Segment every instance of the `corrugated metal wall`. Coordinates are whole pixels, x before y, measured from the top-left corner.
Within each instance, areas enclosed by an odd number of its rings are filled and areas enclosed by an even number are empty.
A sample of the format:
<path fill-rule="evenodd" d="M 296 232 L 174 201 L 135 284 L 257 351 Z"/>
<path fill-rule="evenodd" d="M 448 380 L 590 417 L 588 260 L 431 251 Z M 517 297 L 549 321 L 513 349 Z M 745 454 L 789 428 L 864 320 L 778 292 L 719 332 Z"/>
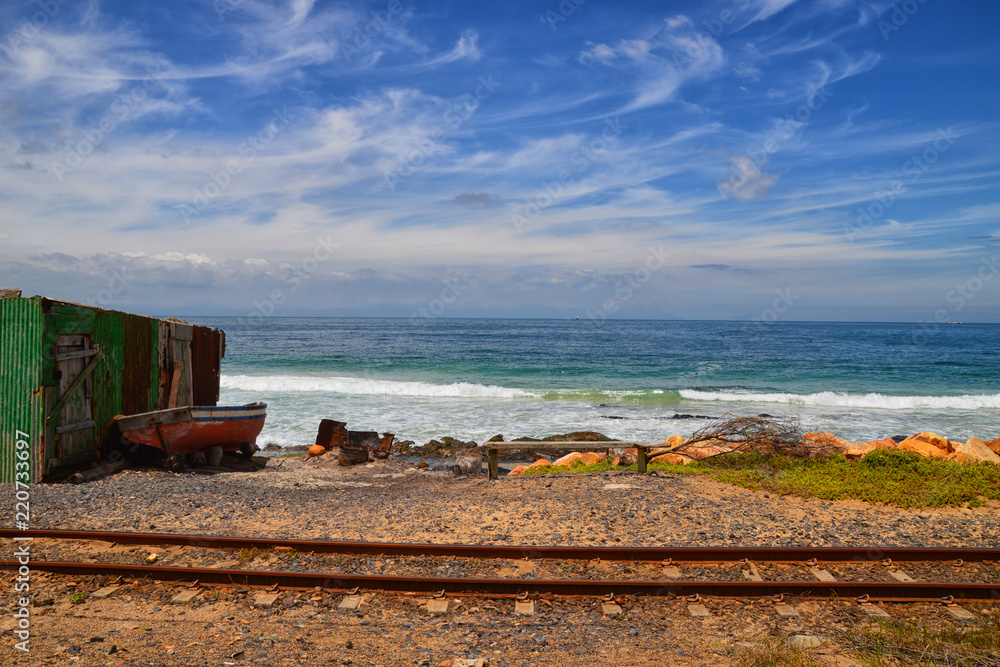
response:
<path fill-rule="evenodd" d="M 32 481 L 46 477 L 45 462 L 57 456 L 61 462 L 77 460 L 82 465 L 97 455 L 108 425 L 116 415 L 141 413 L 167 407 L 174 360 L 184 362 L 183 377 L 186 390 L 179 394 L 180 404 L 217 405 L 219 390 L 220 359 L 224 348 L 224 332 L 203 327 L 172 323 L 138 315 L 33 297 L 0 299 L 0 416 L 3 420 L 0 436 L 0 482 L 13 482 L 15 429 L 31 428 L 33 456 Z M 92 403 L 93 438 L 62 438 L 56 432 L 58 418 L 45 423 L 44 416 L 58 401 L 55 358 L 58 336 L 69 334 L 89 335 L 91 344 L 103 353 L 87 383 Z M 169 336 L 175 328 L 186 333 L 176 338 Z"/>
<path fill-rule="evenodd" d="M 221 360 L 224 355 L 225 347 L 225 334 L 220 330 L 214 330 L 207 327 L 195 327 L 191 344 L 193 405 L 206 406 L 216 406 L 219 398 L 221 367 Z"/>
<path fill-rule="evenodd" d="M 13 298 L 0 300 L 0 387 L 0 482 L 11 482 L 15 480 L 16 464 L 15 453 L 18 430 L 28 433 L 32 452 L 29 483 L 43 478 L 42 449 L 39 445 L 42 438 L 42 394 L 40 390 L 43 365 L 43 316 L 40 298 L 30 299 Z"/>

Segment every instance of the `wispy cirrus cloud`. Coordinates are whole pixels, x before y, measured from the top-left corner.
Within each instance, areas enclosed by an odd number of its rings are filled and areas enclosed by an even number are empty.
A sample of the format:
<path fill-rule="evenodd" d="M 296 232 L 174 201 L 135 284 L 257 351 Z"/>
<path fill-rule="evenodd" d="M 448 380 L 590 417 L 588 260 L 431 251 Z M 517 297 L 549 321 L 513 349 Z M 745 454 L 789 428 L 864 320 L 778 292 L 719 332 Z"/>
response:
<path fill-rule="evenodd" d="M 209 3 L 162 8 L 136 3 L 69 3 L 30 41 L 0 40 L 0 198 L 3 202 L 0 281 L 86 302 L 121 269 L 134 273 L 132 304 L 209 302 L 221 311 L 270 292 L 324 239 L 332 255 L 293 298 L 302 309 L 338 294 L 331 308 L 406 316 L 454 274 L 470 286 L 457 313 L 577 313 L 661 244 L 682 261 L 666 266 L 630 306 L 629 315 L 728 316 L 780 282 L 829 303 L 884 319 L 888 302 L 871 295 L 872 283 L 921 313 L 919 288 L 930 294 L 997 238 L 995 182 L 1000 176 L 1000 134 L 988 111 L 996 94 L 980 83 L 991 78 L 994 46 L 965 22 L 929 3 L 920 16 L 933 21 L 938 39 L 916 56 L 903 38 L 884 42 L 873 24 L 878 9 L 850 0 L 714 2 L 683 1 L 669 10 L 617 7 L 614 21 L 589 4 L 552 30 L 525 4 L 435 12 L 415 5 L 243 0 L 219 16 Z M 907 187 L 862 238 L 851 242 L 843 232 L 880 191 L 899 178 Z M 112 128 L 99 134 L 101 119 L 152 70 L 158 79 Z M 952 127 L 961 138 L 912 178 L 913 159 L 922 157 L 941 127 Z M 176 209 L 212 189 L 211 203 L 187 220 Z M 519 234 L 511 226 L 512 213 L 539 205 L 530 227 Z M 57 180 L 51 165 L 85 153 L 82 163 Z M 484 79 L 502 84 L 484 100 L 473 95 Z M 277 111 L 290 120 L 271 137 L 268 127 Z M 23 18 L 11 4 L 0 11 L 10 26 Z M 408 173 L 395 189 L 386 188 L 386 174 Z M 724 9 L 734 9 L 733 22 L 714 28 Z"/>
<path fill-rule="evenodd" d="M 680 15 L 664 20 L 663 26 L 645 38 L 622 39 L 613 45 L 601 43 L 593 45 L 579 54 L 578 62 L 613 67 L 636 73 L 635 98 L 622 110 L 628 112 L 663 103 L 671 99 L 679 88 L 688 81 L 707 77 L 718 72 L 727 61 L 722 47 L 706 33 L 699 30 L 688 16 Z"/>

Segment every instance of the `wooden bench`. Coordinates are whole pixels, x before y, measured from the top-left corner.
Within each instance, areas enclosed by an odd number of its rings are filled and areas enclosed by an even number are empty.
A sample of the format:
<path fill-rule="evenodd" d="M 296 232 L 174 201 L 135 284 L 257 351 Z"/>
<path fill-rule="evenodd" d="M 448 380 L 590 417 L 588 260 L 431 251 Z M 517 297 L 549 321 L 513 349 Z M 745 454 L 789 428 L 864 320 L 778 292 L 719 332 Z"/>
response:
<path fill-rule="evenodd" d="M 488 442 L 483 445 L 489 451 L 489 480 L 495 480 L 499 479 L 499 466 L 498 455 L 500 450 L 518 450 L 522 449 L 543 450 L 565 450 L 570 451 L 593 450 L 624 449 L 637 448 L 637 454 L 638 472 L 643 473 L 647 472 L 647 453 L 649 449 L 658 448 L 668 446 L 662 441 L 511 441 L 509 442 Z"/>

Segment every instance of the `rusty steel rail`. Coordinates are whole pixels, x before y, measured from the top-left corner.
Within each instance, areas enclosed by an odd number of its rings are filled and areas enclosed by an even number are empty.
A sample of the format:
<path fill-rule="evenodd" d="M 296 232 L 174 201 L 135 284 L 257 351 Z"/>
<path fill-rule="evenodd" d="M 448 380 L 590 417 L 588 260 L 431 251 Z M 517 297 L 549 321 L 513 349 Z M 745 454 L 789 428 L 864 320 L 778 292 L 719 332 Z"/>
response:
<path fill-rule="evenodd" d="M 888 558 L 898 562 L 928 561 L 941 562 L 961 560 L 967 562 L 1000 561 L 1000 549 L 978 548 L 841 547 L 601 547 L 567 546 L 424 544 L 278 539 L 274 538 L 94 531 L 0 529 L 0 538 L 29 537 L 38 539 L 93 540 L 123 544 L 160 545 L 182 545 L 236 549 L 287 547 L 300 552 L 395 556 L 422 556 L 515 559 L 544 559 L 630 561 L 660 561 L 671 559 L 675 562 L 735 562 L 745 559 L 770 562 L 805 561 L 815 558 L 820 562 L 873 562 Z"/>
<path fill-rule="evenodd" d="M 994 600 L 1000 593 L 1000 585 L 984 583 L 905 582 L 738 581 L 560 580 L 429 577 L 344 574 L 334 573 L 234 570 L 198 567 L 177 567 L 44 561 L 32 561 L 31 569 L 77 576 L 96 575 L 235 586 L 260 586 L 307 590 L 317 588 L 334 591 L 344 591 L 356 588 L 394 592 L 425 592 L 465 593 L 506 596 L 528 593 L 544 593 L 567 596 L 592 596 L 629 594 L 647 596 L 679 596 L 696 594 L 729 597 L 753 597 L 783 595 L 829 598 L 868 595 L 871 600 L 896 601 L 939 601 L 947 595 L 959 600 Z M 16 570 L 20 564 L 16 561 L 0 561 L 0 569 Z"/>

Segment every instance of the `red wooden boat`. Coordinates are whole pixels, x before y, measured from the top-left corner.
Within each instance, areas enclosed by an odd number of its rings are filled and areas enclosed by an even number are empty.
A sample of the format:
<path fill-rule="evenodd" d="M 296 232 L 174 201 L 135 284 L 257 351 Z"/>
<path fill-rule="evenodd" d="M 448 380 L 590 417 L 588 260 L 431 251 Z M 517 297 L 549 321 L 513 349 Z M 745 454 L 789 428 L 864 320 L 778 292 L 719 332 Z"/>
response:
<path fill-rule="evenodd" d="M 243 451 L 256 443 L 256 439 L 263 427 L 266 415 L 266 404 L 258 402 L 241 406 L 226 406 L 208 407 L 190 406 L 156 411 L 120 417 L 116 419 L 123 436 L 130 441 L 160 449 L 168 454 L 184 454 L 203 450 L 216 445 L 222 446 L 224 450 Z"/>

